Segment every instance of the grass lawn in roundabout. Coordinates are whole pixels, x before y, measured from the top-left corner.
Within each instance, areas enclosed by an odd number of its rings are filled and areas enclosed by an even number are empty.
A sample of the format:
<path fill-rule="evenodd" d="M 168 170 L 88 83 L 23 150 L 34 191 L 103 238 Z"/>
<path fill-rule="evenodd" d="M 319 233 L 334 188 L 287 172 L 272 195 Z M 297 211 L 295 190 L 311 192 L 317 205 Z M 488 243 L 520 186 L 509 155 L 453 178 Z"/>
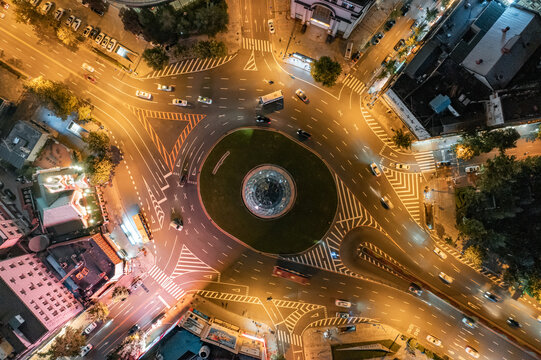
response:
<path fill-rule="evenodd" d="M 214 222 L 224 230 L 248 245 L 260 251 L 279 254 L 291 254 L 300 252 L 310 247 L 323 237 L 333 220 L 337 207 L 336 187 L 331 173 L 325 164 L 313 153 L 294 141 L 275 131 L 248 129 L 240 129 L 222 138 L 215 146 L 205 160 L 200 176 L 200 192 L 205 209 Z M 252 214 L 244 204 L 242 196 L 243 179 L 252 169 L 265 164 L 275 165 L 287 171 L 294 181 L 296 194 L 292 208 L 280 217 L 272 219 L 263 219 Z"/>

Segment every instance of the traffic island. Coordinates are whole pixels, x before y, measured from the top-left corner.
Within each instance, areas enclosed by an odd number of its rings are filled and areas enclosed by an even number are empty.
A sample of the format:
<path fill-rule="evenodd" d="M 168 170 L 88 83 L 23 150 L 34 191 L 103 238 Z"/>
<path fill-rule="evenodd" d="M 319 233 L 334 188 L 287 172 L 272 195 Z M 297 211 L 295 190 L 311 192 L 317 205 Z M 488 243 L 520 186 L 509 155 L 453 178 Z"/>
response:
<path fill-rule="evenodd" d="M 331 173 L 324 162 L 315 154 L 298 143 L 275 131 L 250 129 L 240 129 L 222 138 L 214 147 L 207 157 L 202 167 L 199 180 L 199 188 L 202 201 L 207 213 L 221 229 L 255 249 L 263 252 L 279 254 L 294 254 L 309 248 L 322 238 L 332 223 L 337 207 L 336 187 Z"/>

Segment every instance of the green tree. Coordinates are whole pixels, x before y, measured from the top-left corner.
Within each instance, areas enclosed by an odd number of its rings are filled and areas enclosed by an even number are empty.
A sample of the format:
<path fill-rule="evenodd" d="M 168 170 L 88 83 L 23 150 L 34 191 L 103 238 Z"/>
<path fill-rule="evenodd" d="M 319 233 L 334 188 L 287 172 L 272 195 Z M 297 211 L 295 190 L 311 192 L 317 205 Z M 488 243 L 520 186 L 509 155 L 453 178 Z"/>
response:
<path fill-rule="evenodd" d="M 286 360 L 285 356 L 282 354 L 276 354 L 271 357 L 272 360 Z"/>
<path fill-rule="evenodd" d="M 486 192 L 492 194 L 498 193 L 508 185 L 516 180 L 517 175 L 520 171 L 520 167 L 516 160 L 515 156 L 509 156 L 504 154 L 500 154 L 492 159 L 488 159 L 484 167 L 483 175 L 480 179 L 480 187 Z"/>
<path fill-rule="evenodd" d="M 164 68 L 169 62 L 169 58 L 164 49 L 160 47 L 155 47 L 150 49 L 146 49 L 143 53 L 142 57 L 146 62 L 149 66 L 155 70 L 160 70 Z"/>
<path fill-rule="evenodd" d="M 122 301 L 126 299 L 129 296 L 130 292 L 128 288 L 124 286 L 116 286 L 113 291 L 112 294 L 112 298 L 114 302 Z"/>
<path fill-rule="evenodd" d="M 194 31 L 200 34 L 205 34 L 213 37 L 219 32 L 226 31 L 229 20 L 227 8 L 227 3 L 224 1 L 215 1 L 217 2 L 207 1 L 205 6 L 201 6 L 195 11 L 194 18 Z"/>
<path fill-rule="evenodd" d="M 67 327 L 62 335 L 57 335 L 49 347 L 48 351 L 39 354 L 40 357 L 51 359 L 57 359 L 63 357 L 74 357 L 78 356 L 80 352 L 82 347 L 86 345 L 86 337 L 82 333 L 81 329 L 75 329 L 71 327 Z"/>
<path fill-rule="evenodd" d="M 138 357 L 141 353 L 144 347 L 144 340 L 140 331 L 132 335 L 126 337 L 123 341 L 113 352 L 109 354 L 107 358 L 108 360 L 125 359 L 134 359 Z"/>
<path fill-rule="evenodd" d="M 335 84 L 338 77 L 341 74 L 342 70 L 340 63 L 336 61 L 333 61 L 329 56 L 323 56 L 316 60 L 312 63 L 311 70 L 311 74 L 315 81 L 321 82 L 323 86 L 331 87 Z"/>
<path fill-rule="evenodd" d="M 77 110 L 78 116 L 78 120 L 83 122 L 92 120 L 92 113 L 93 107 L 91 104 L 87 103 L 80 103 L 78 108 Z"/>
<path fill-rule="evenodd" d="M 124 26 L 124 30 L 132 33 L 136 35 L 140 34 L 144 30 L 139 20 L 139 17 L 136 11 L 132 8 L 128 8 L 122 7 L 119 12 L 119 16 Z"/>
<path fill-rule="evenodd" d="M 92 131 L 88 133 L 88 136 L 84 140 L 87 144 L 89 149 L 92 153 L 96 154 L 100 157 L 104 157 L 107 154 L 110 147 L 110 140 L 108 136 L 105 132 L 101 131 Z"/>
<path fill-rule="evenodd" d="M 450 3 L 451 0 L 441 0 L 441 3 L 442 7 L 447 8 L 447 7 Z"/>
<path fill-rule="evenodd" d="M 105 157 L 99 158 L 100 157 L 88 156 L 86 163 L 86 168 L 89 175 L 90 183 L 93 185 L 102 185 L 106 183 L 111 179 L 112 173 L 114 169 L 114 165 L 109 157 Z"/>
<path fill-rule="evenodd" d="M 483 255 L 479 247 L 475 246 L 470 246 L 464 250 L 464 258 L 472 263 L 474 266 L 479 267 L 482 265 L 483 261 Z"/>
<path fill-rule="evenodd" d="M 439 12 L 437 8 L 431 8 L 433 9 L 428 9 L 426 12 L 426 20 L 427 22 L 431 22 L 431 21 L 435 20 L 439 13 Z"/>
<path fill-rule="evenodd" d="M 225 44 L 221 41 L 219 42 L 215 40 L 210 40 L 208 41 L 201 41 L 196 44 L 193 48 L 194 51 L 197 56 L 202 58 L 217 57 L 222 57 L 227 55 L 227 48 Z"/>
<path fill-rule="evenodd" d="M 26 89 L 33 93 L 42 101 L 46 103 L 48 108 L 49 108 L 58 116 L 65 119 L 75 111 L 76 111 L 80 104 L 79 99 L 72 94 L 67 86 L 60 83 L 47 80 L 41 76 L 28 81 L 25 85 Z"/>
<path fill-rule="evenodd" d="M 394 134 L 392 138 L 393 143 L 400 148 L 404 149 L 408 149 L 411 148 L 412 141 L 413 139 L 410 133 L 406 133 L 401 129 L 397 129 L 399 130 L 394 131 Z"/>
<path fill-rule="evenodd" d="M 68 47 L 72 48 L 76 46 L 77 42 L 78 42 L 76 33 L 69 28 L 65 26 L 59 26 L 56 32 L 57 37 L 60 41 L 60 42 Z"/>
<path fill-rule="evenodd" d="M 512 128 L 508 128 L 503 130 L 495 130 L 484 134 L 485 141 L 487 142 L 487 146 L 489 146 L 492 148 L 497 148 L 502 154 L 507 149 L 516 147 L 516 144 L 519 138 L 520 140 L 520 135 L 516 129 Z"/>
<path fill-rule="evenodd" d="M 95 302 L 91 307 L 87 309 L 87 314 L 91 321 L 105 321 L 107 318 L 109 314 L 109 310 L 106 304 L 105 304 L 101 302 Z"/>
<path fill-rule="evenodd" d="M 392 11 L 389 15 L 389 19 L 395 20 L 401 16 L 402 16 L 402 12 L 400 8 L 396 8 L 392 10 Z"/>
<path fill-rule="evenodd" d="M 474 157 L 474 152 L 472 148 L 467 145 L 461 144 L 455 144 L 455 146 L 453 146 L 453 150 L 455 153 L 458 159 L 464 160 L 468 160 Z"/>

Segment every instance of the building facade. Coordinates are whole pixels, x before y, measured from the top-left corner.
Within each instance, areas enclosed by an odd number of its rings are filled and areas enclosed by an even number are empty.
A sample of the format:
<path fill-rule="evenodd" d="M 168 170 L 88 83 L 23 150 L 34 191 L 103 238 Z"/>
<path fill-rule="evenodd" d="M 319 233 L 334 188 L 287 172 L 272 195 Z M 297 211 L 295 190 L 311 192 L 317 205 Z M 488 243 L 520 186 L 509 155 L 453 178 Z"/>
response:
<path fill-rule="evenodd" d="M 327 30 L 329 35 L 335 37 L 339 35 L 346 39 L 350 36 L 353 30 L 364 17 L 373 3 L 373 0 L 291 0 L 291 17 L 301 20 L 302 24 L 309 24 L 317 26 Z"/>

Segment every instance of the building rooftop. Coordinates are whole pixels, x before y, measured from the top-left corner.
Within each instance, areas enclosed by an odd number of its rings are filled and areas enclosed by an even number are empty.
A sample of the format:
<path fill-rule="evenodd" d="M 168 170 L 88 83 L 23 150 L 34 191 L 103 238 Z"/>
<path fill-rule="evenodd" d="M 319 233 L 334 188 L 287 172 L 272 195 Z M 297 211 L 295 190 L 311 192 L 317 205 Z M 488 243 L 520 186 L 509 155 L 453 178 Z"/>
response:
<path fill-rule="evenodd" d="M 15 167 L 19 169 L 23 166 L 26 161 L 33 161 L 31 154 L 36 153 L 35 148 L 44 145 L 47 137 L 46 132 L 42 129 L 31 123 L 23 121 L 17 121 L 9 133 L 0 143 L 0 157 L 8 162 Z"/>

